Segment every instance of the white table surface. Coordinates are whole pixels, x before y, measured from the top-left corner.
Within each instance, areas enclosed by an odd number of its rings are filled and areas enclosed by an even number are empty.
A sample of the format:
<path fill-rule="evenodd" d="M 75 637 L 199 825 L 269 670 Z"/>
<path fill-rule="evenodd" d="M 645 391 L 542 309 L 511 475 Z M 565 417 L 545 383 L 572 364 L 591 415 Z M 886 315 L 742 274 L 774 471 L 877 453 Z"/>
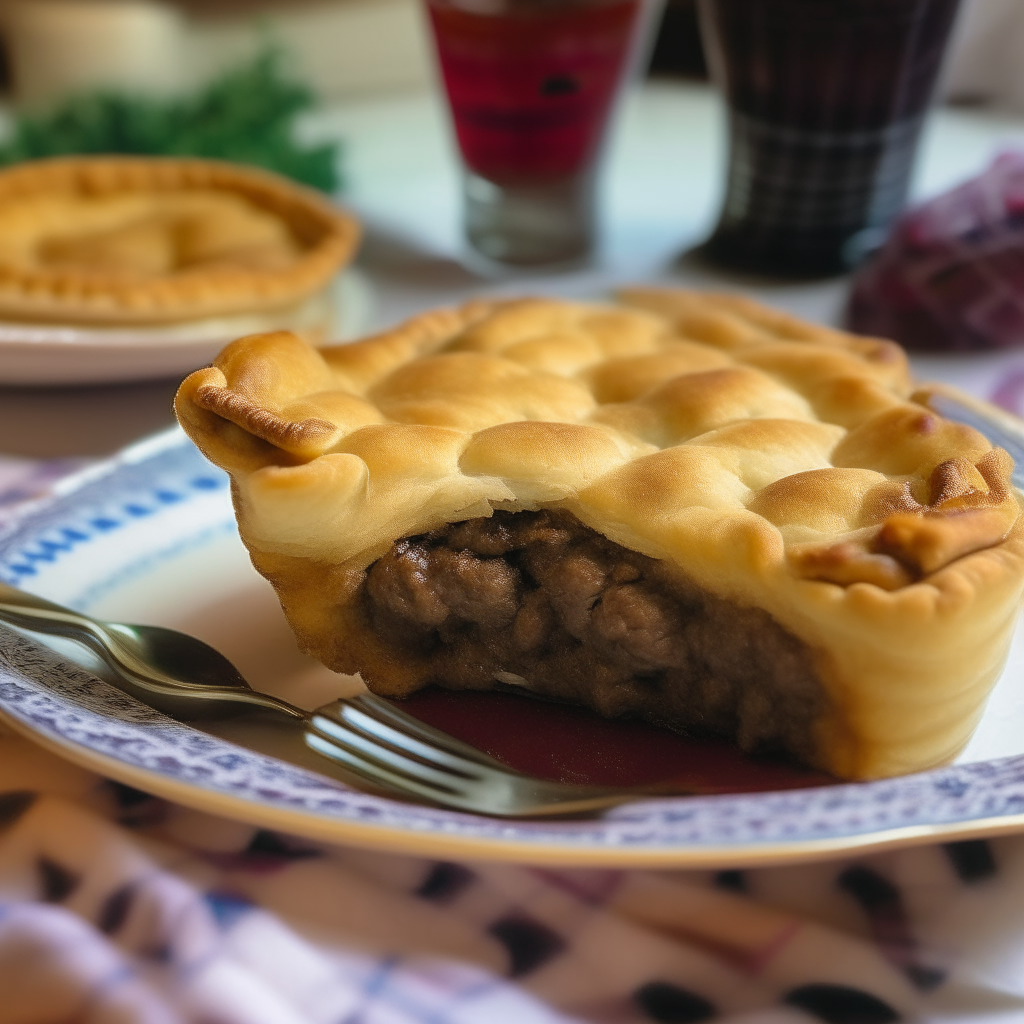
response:
<path fill-rule="evenodd" d="M 387 322 L 444 298 L 482 292 L 530 291 L 592 293 L 624 281 L 657 281 L 737 289 L 815 320 L 838 322 L 848 284 L 843 277 L 815 283 L 780 283 L 716 271 L 679 258 L 703 240 L 713 227 L 720 201 L 725 159 L 724 115 L 715 92 L 705 85 L 652 81 L 625 100 L 609 147 L 602 201 L 604 239 L 594 266 L 586 271 L 555 274 L 522 273 L 487 279 L 465 269 L 460 226 L 459 167 L 444 105 L 436 94 L 379 98 L 341 108 L 318 117 L 310 136 L 348 139 L 346 200 L 363 218 L 371 232 L 364 262 L 377 281 L 379 321 Z M 1024 118 L 982 111 L 945 108 L 934 113 L 921 146 L 912 196 L 930 196 L 978 172 L 999 149 L 1024 145 Z"/>
<path fill-rule="evenodd" d="M 425 308 L 483 294 L 541 293 L 591 297 L 623 282 L 652 282 L 735 289 L 816 321 L 838 323 L 849 283 L 843 278 L 807 283 L 780 282 L 718 272 L 685 255 L 711 230 L 718 209 L 724 160 L 723 115 L 716 95 L 706 86 L 654 81 L 625 99 L 608 148 L 602 203 L 604 232 L 600 251 L 591 266 L 569 272 L 492 274 L 471 268 L 461 237 L 458 162 L 443 103 L 436 92 L 377 97 L 342 104 L 309 118 L 302 131 L 309 138 L 340 138 L 344 141 L 345 201 L 364 221 L 367 235 L 358 269 L 366 286 L 368 327 L 383 327 Z M 31 456 L 99 455 L 172 422 L 169 406 L 177 380 L 134 386 L 62 389 L 0 389 L 0 451 Z M 916 198 L 932 195 L 981 170 L 999 149 L 1024 145 L 1024 118 L 976 110 L 945 108 L 934 112 L 922 145 L 913 192 Z M 995 358 L 919 358 L 918 375 L 946 379 L 980 391 L 994 375 Z"/>

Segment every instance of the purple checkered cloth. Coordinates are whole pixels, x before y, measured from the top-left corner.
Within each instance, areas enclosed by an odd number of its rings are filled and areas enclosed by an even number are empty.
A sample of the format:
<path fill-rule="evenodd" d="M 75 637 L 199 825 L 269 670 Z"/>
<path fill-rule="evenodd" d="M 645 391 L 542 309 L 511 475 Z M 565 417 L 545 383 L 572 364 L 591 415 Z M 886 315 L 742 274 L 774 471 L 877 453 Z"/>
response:
<path fill-rule="evenodd" d="M 189 810 L 80 770 L 11 733 L 0 731 L 0 1024 L 641 1024 L 723 1020 L 733 1024 L 881 1024 L 902 1019 L 940 1023 L 1024 1021 L 1024 839 L 975 840 L 786 868 L 690 873 L 552 870 L 513 865 L 442 862 L 325 846 Z M 0 487 L 29 500 L 62 468 L 0 459 Z"/>
<path fill-rule="evenodd" d="M 854 331 L 896 339 L 910 349 L 966 351 L 1024 346 L 1024 152 L 1001 154 L 983 174 L 907 213 L 898 221 L 883 249 L 857 274 L 848 312 L 848 323 Z"/>

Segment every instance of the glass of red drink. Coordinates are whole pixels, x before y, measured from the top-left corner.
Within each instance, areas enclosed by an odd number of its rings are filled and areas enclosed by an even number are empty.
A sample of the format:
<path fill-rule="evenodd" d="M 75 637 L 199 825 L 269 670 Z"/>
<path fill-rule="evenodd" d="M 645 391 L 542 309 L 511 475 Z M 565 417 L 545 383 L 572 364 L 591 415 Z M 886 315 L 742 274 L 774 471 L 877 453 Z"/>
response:
<path fill-rule="evenodd" d="M 724 94 L 729 114 L 729 159 L 725 197 L 719 224 L 709 244 L 708 253 L 722 262 L 759 271 L 815 275 L 848 269 L 884 240 L 889 225 L 904 204 L 917 146 L 959 0 L 698 0 L 706 52 L 713 77 Z"/>
<path fill-rule="evenodd" d="M 596 234 L 595 189 L 600 153 L 614 102 L 636 44 L 646 0 L 426 0 L 465 174 L 465 221 L 468 240 L 483 256 L 507 264 L 544 264 L 578 260 L 591 251 Z"/>

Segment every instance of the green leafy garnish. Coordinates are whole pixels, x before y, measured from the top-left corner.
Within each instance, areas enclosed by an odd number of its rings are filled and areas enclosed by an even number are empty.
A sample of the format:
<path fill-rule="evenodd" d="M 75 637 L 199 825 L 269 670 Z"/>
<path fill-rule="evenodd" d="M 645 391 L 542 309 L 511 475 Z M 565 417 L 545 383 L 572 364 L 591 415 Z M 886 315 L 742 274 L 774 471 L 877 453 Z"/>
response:
<path fill-rule="evenodd" d="M 293 128 L 296 115 L 315 106 L 315 95 L 306 85 L 282 74 L 279 52 L 267 50 L 250 63 L 226 74 L 195 95 L 176 99 L 145 98 L 107 91 L 72 97 L 46 113 L 19 115 L 9 139 L 0 145 L 0 165 L 65 154 L 130 154 L 208 157 L 250 164 L 269 169 L 330 193 L 338 189 L 338 143 L 304 146 L 295 141 Z"/>

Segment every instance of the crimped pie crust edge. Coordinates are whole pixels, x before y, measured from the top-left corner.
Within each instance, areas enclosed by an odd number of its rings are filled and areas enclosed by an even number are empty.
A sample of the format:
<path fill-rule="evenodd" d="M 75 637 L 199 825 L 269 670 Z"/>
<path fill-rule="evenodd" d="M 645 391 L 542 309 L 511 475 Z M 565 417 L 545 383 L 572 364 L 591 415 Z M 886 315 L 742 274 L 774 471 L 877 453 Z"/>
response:
<path fill-rule="evenodd" d="M 0 319 L 89 324 L 166 323 L 288 307 L 321 290 L 341 267 L 351 260 L 361 235 L 357 221 L 317 192 L 259 168 L 208 159 L 101 156 L 34 160 L 0 171 L 0 202 L 48 192 L 93 195 L 209 189 L 238 194 L 282 219 L 307 248 L 293 265 L 276 271 L 233 267 L 204 268 L 146 280 L 129 281 L 116 277 L 89 276 L 58 268 L 31 269 L 0 266 Z"/>

